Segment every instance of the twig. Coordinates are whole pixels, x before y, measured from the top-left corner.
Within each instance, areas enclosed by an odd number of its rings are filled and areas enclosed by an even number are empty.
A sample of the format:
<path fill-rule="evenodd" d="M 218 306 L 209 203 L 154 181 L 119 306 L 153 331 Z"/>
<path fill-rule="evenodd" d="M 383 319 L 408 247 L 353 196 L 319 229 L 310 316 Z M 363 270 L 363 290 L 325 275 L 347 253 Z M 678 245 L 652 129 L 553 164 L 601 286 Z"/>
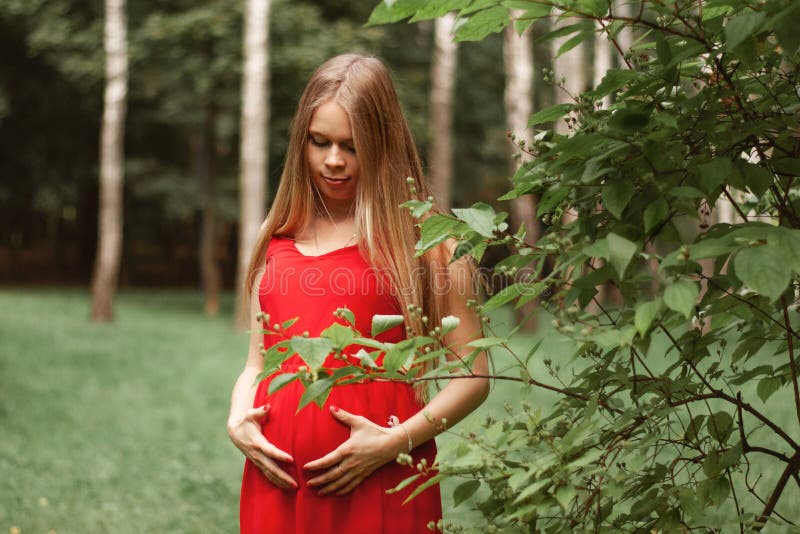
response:
<path fill-rule="evenodd" d="M 790 369 L 792 380 L 794 393 L 795 409 L 798 420 L 800 423 L 800 386 L 798 383 L 797 369 L 794 356 L 793 340 L 791 335 L 788 334 L 791 328 L 787 305 L 785 296 L 781 298 L 784 320 L 786 326 L 787 332 L 786 338 L 788 343 L 788 349 L 790 364 Z"/>

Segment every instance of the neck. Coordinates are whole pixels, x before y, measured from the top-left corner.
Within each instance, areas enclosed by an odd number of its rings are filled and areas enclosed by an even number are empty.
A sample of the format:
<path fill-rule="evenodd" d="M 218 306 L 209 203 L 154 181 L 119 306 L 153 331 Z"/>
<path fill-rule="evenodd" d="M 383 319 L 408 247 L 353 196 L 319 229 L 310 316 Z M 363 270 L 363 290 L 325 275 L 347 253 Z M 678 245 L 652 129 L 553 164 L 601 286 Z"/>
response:
<path fill-rule="evenodd" d="M 316 211 L 315 217 L 319 219 L 330 221 L 336 224 L 346 223 L 352 221 L 354 218 L 354 207 L 352 202 L 327 202 L 318 207 Z"/>

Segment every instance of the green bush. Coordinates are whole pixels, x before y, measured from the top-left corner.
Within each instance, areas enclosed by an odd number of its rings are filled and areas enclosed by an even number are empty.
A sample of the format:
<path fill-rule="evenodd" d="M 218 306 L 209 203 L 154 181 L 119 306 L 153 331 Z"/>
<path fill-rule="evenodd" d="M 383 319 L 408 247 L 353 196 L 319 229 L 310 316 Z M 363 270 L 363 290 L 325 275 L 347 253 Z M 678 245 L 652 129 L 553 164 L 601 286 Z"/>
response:
<path fill-rule="evenodd" d="M 602 34 L 616 43 L 620 31 L 635 31 L 633 49 L 623 51 L 625 68 L 609 70 L 599 86 L 570 102 L 539 111 L 531 117 L 531 127 L 568 119 L 569 135 L 542 128 L 524 148 L 532 158 L 514 175 L 512 188 L 501 200 L 537 194 L 539 216 L 548 227 L 534 247 L 507 231 L 506 215 L 484 204 L 423 220 L 418 247 L 422 252 L 450 236 L 462 243 L 456 253 L 482 258 L 487 247 L 504 247 L 510 255 L 495 267 L 494 275 L 507 277 L 508 285 L 479 307 L 482 315 L 508 303 L 518 308 L 536 298 L 555 317 L 553 325 L 579 347 L 570 362 L 544 360 L 550 376 L 532 376 L 528 363 L 539 347 L 513 354 L 516 365 L 494 378 L 529 384 L 529 395 L 464 439 L 452 456 L 438 458 L 436 475 L 414 481 L 460 480 L 453 493 L 456 504 L 471 498 L 485 523 L 472 526 L 485 531 L 595 532 L 789 529 L 800 517 L 795 506 L 800 484 L 800 395 L 796 365 L 798 278 L 800 274 L 800 156 L 798 57 L 800 34 L 794 27 L 800 4 L 793 0 L 653 0 L 635 3 L 625 16 L 606 0 L 522 1 L 397 0 L 378 4 L 369 22 L 375 24 L 432 18 L 454 9 L 461 13 L 455 37 L 474 41 L 514 23 L 518 32 L 542 18 L 563 19 L 562 29 L 543 37 L 570 36 L 562 51 Z M 453 372 L 469 373 L 454 363 L 421 376 L 409 363 L 444 354 L 440 332 L 374 350 L 387 352 L 383 367 L 369 372 L 400 380 L 444 380 Z M 314 368 L 299 377 L 310 386 L 305 401 L 320 401 L 335 382 L 355 378 Z M 511 351 L 517 328 L 508 335 L 494 335 L 470 344 L 473 350 Z M 344 327 L 324 333 L 317 356 L 356 340 Z M 708 225 L 708 213 L 722 198 L 736 213 L 735 221 Z M 540 388 L 559 393 L 554 406 L 536 405 Z M 304 355 L 316 343 L 306 340 L 291 347 Z M 430 207 L 425 202 L 408 205 L 420 216 Z M 438 526 L 456 532 L 466 527 L 447 523 Z M 598 103 L 609 94 L 614 102 L 606 109 Z M 598 299 L 601 287 L 614 298 Z"/>

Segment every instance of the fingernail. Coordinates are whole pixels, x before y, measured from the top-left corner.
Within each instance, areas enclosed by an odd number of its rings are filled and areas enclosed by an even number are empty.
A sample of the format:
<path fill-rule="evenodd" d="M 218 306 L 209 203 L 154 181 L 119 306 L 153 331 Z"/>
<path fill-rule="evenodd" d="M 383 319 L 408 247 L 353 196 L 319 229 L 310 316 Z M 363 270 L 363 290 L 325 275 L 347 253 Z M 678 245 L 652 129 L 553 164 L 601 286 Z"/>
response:
<path fill-rule="evenodd" d="M 339 408 L 333 405 L 331 405 L 330 408 L 331 412 L 338 412 Z"/>

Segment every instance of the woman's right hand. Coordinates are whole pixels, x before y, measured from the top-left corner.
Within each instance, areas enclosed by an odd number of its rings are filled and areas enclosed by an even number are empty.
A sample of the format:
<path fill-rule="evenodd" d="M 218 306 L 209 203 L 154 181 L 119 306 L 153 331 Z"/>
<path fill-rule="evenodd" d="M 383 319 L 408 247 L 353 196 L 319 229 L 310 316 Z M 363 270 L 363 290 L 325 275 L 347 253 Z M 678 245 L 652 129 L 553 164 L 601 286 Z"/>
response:
<path fill-rule="evenodd" d="M 231 440 L 234 444 L 273 484 L 283 489 L 297 488 L 297 484 L 293 478 L 275 462 L 278 461 L 293 463 L 293 458 L 287 453 L 279 449 L 269 442 L 262 433 L 260 422 L 267 414 L 269 410 L 269 404 L 256 408 L 249 409 L 242 420 L 228 422 L 228 433 Z"/>

